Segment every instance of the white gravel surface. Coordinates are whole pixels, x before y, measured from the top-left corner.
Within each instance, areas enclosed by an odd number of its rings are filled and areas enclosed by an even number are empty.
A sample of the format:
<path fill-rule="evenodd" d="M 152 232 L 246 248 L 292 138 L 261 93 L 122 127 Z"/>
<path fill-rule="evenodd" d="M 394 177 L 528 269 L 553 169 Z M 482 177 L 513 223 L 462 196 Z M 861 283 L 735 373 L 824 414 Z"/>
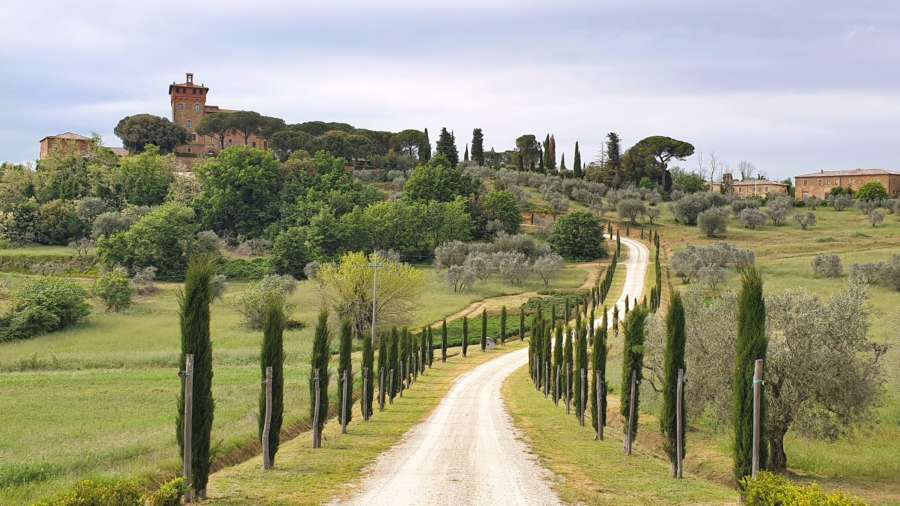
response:
<path fill-rule="evenodd" d="M 561 504 L 559 499 L 547 483 L 549 473 L 538 464 L 527 446 L 519 439 L 501 398 L 501 386 L 507 377 L 528 361 L 527 348 L 493 359 L 460 377 L 433 413 L 426 420 L 409 431 L 402 442 L 381 455 L 372 467 L 358 494 L 346 503 L 357 505 L 547 505 Z M 622 238 L 623 246 L 629 249 L 628 261 L 619 264 L 627 269 L 625 289 L 617 303 L 623 312 L 625 297 L 641 299 L 649 254 L 648 249 L 638 241 Z"/>

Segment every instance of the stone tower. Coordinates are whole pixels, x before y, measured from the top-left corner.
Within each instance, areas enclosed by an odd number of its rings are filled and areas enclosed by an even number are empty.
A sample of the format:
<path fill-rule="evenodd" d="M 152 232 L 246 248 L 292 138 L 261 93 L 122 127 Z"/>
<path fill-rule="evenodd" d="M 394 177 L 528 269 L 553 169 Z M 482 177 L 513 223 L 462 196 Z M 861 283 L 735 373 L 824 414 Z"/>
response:
<path fill-rule="evenodd" d="M 187 73 L 185 82 L 180 84 L 172 83 L 169 87 L 170 102 L 172 109 L 172 121 L 186 129 L 189 134 L 189 144 L 178 150 L 189 153 L 204 153 L 204 143 L 195 132 L 195 130 L 205 115 L 207 93 L 209 89 L 202 85 L 196 85 L 193 81 L 193 73 Z"/>

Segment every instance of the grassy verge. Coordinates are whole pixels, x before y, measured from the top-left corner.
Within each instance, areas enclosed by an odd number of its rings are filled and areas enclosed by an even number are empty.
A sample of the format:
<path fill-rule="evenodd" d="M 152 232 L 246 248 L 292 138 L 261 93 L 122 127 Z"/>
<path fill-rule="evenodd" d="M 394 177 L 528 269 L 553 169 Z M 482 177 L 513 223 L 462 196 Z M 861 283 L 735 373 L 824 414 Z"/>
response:
<path fill-rule="evenodd" d="M 355 406 L 354 419 L 349 426 L 347 434 L 341 434 L 339 425 L 333 420 L 326 425 L 324 448 L 312 450 L 309 434 L 303 434 L 282 446 L 277 455 L 274 469 L 266 472 L 261 471 L 261 458 L 257 456 L 239 465 L 227 468 L 211 476 L 209 487 L 210 502 L 217 504 L 321 504 L 337 496 L 348 496 L 352 491 L 349 484 L 359 478 L 363 472 L 381 453 L 399 442 L 408 430 L 431 413 L 459 376 L 499 354 L 521 348 L 524 344 L 515 342 L 488 352 L 472 351 L 466 359 L 456 355 L 444 363 L 438 362 L 408 390 L 383 412 L 376 412 L 372 420 L 365 422 L 361 420 L 358 402 Z"/>
<path fill-rule="evenodd" d="M 574 416 L 566 416 L 564 405 L 555 406 L 534 389 L 525 368 L 520 368 L 508 379 L 503 388 L 503 396 L 515 423 L 545 467 L 557 474 L 558 478 L 552 485 L 564 502 L 583 504 L 617 505 L 646 504 L 737 504 L 738 496 L 734 490 L 690 475 L 681 480 L 671 479 L 671 467 L 667 462 L 645 454 L 638 453 L 629 457 L 623 454 L 621 432 L 613 428 L 607 429 L 607 438 L 600 442 L 594 440 L 594 433 L 590 426 L 581 427 Z"/>

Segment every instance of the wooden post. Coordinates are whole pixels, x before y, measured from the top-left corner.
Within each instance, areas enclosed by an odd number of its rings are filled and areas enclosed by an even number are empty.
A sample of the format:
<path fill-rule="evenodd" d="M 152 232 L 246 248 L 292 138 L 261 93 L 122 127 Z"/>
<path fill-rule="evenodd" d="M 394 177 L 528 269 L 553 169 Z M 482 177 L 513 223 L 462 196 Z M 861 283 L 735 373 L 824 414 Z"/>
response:
<path fill-rule="evenodd" d="M 679 368 L 677 375 L 676 408 L 676 478 L 679 479 L 683 478 L 683 436 L 684 432 L 683 421 L 684 369 Z"/>
<path fill-rule="evenodd" d="M 601 398 L 602 400 L 602 390 L 604 387 L 600 372 L 597 372 L 595 381 L 596 389 L 596 408 L 597 430 L 596 440 L 603 440 L 604 436 L 603 432 L 604 428 L 603 426 L 602 407 Z"/>
<path fill-rule="evenodd" d="M 320 380 L 319 369 L 317 368 L 314 374 L 314 381 L 315 395 L 313 423 L 313 448 L 320 448 L 321 444 L 320 437 L 321 439 L 319 419 L 321 397 L 320 393 Z"/>
<path fill-rule="evenodd" d="M 266 396 L 266 401 L 262 439 L 263 459 L 263 469 L 267 470 L 272 468 L 272 461 L 270 453 L 270 437 L 272 410 L 272 366 L 266 367 L 266 378 L 265 382 Z"/>
<path fill-rule="evenodd" d="M 369 417 L 367 397 L 368 389 L 368 367 L 363 367 L 362 388 L 362 409 L 361 409 L 364 421 L 368 421 Z"/>
<path fill-rule="evenodd" d="M 626 434 L 626 452 L 628 455 L 632 455 L 633 435 L 633 428 L 635 412 L 636 382 L 636 371 L 632 370 L 631 378 L 629 411 Z"/>
<path fill-rule="evenodd" d="M 183 428 L 183 472 L 187 490 L 185 494 L 185 500 L 188 504 L 193 502 L 193 497 L 192 490 L 193 486 L 192 479 L 192 419 L 193 397 L 193 354 L 187 354 L 185 360 L 184 381 L 184 405 Z"/>
<path fill-rule="evenodd" d="M 343 375 L 341 415 L 342 433 L 347 434 L 347 413 L 350 402 L 348 389 L 349 383 L 348 372 L 346 369 L 343 371 Z"/>
<path fill-rule="evenodd" d="M 764 363 L 763 359 L 756 359 L 754 365 L 753 388 L 753 406 L 752 461 L 752 477 L 754 478 L 758 475 L 759 467 L 760 428 L 761 408 L 761 389 L 763 381 L 763 367 Z"/>
<path fill-rule="evenodd" d="M 379 403 L 380 411 L 383 411 L 385 406 L 385 371 L 383 368 L 380 370 L 379 389 Z"/>

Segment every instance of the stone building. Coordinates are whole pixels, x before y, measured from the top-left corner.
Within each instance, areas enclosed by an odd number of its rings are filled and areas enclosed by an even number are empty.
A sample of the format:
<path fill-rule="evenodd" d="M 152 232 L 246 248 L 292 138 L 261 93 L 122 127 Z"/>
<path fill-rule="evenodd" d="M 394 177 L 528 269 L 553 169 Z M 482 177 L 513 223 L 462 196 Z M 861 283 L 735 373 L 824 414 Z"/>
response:
<path fill-rule="evenodd" d="M 217 153 L 221 148 L 220 140 L 214 136 L 204 136 L 196 133 L 196 129 L 204 117 L 213 113 L 228 113 L 236 111 L 207 104 L 207 96 L 210 89 L 203 84 L 195 85 L 193 73 L 187 73 L 185 83 L 172 83 L 169 87 L 169 91 L 173 122 L 185 128 L 189 134 L 189 143 L 178 147 L 174 150 L 180 161 L 191 167 L 198 160 L 204 156 Z M 224 138 L 224 147 L 245 144 L 244 136 L 237 132 L 229 132 Z M 266 139 L 252 134 L 247 140 L 246 144 L 251 146 L 266 149 L 268 145 Z"/>
<path fill-rule="evenodd" d="M 46 137 L 40 140 L 40 149 L 39 158 L 44 159 L 52 155 L 57 155 L 76 154 L 80 155 L 88 153 L 92 148 L 94 141 L 91 137 L 87 137 L 73 132 L 67 132 L 60 134 Z M 124 148 L 112 147 L 106 147 L 120 157 L 128 154 Z"/>
<path fill-rule="evenodd" d="M 735 197 L 744 198 L 753 197 L 764 198 L 770 195 L 787 195 L 789 186 L 786 184 L 764 179 L 750 179 L 734 181 L 732 174 L 727 173 L 723 175 L 723 181 L 710 183 L 710 191 L 734 195 Z"/>
<path fill-rule="evenodd" d="M 849 188 L 854 192 L 867 183 L 875 181 L 880 182 L 887 191 L 888 195 L 893 198 L 900 196 L 900 171 L 881 169 L 854 169 L 850 170 L 833 170 L 829 171 L 821 170 L 817 172 L 795 176 L 795 196 L 797 200 L 802 200 L 807 197 L 816 197 L 823 200 L 833 188 L 838 187 Z"/>

